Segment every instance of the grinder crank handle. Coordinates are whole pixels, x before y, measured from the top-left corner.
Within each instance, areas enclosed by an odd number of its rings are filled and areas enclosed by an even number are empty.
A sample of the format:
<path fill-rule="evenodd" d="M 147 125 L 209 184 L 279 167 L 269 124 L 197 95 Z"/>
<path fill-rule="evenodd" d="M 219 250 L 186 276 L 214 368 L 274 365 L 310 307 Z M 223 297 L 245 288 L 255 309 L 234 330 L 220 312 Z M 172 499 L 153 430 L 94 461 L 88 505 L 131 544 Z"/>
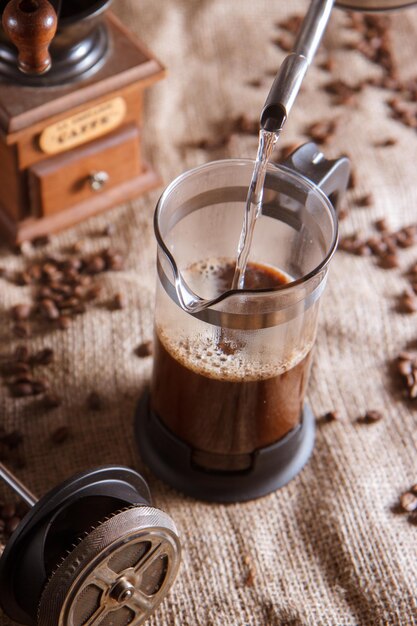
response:
<path fill-rule="evenodd" d="M 293 50 L 284 60 L 272 85 L 261 114 L 261 127 L 265 130 L 274 132 L 281 130 L 288 116 L 309 66 L 316 52 L 329 19 L 334 0 L 313 0 L 304 19 Z"/>
<path fill-rule="evenodd" d="M 21 72 L 28 74 L 43 74 L 51 68 L 51 57 L 49 51 L 49 46 L 56 33 L 58 18 L 54 6 L 47 0 L 11 0 L 4 9 L 2 21 L 4 30 L 18 50 L 18 67 Z"/>

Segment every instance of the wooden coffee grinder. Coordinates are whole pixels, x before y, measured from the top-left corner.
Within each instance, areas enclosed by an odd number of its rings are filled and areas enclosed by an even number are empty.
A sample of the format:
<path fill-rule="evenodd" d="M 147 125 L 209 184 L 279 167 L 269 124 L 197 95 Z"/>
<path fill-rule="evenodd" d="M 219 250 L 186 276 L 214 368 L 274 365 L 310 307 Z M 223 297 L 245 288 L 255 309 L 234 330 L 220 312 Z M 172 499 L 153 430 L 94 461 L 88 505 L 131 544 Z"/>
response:
<path fill-rule="evenodd" d="M 164 67 L 108 10 L 112 0 L 0 0 L 3 27 L 0 31 L 0 234 L 13 244 L 54 232 L 144 192 L 158 184 L 158 177 L 143 159 L 141 151 L 141 129 L 143 122 L 143 97 L 145 88 L 164 76 Z"/>

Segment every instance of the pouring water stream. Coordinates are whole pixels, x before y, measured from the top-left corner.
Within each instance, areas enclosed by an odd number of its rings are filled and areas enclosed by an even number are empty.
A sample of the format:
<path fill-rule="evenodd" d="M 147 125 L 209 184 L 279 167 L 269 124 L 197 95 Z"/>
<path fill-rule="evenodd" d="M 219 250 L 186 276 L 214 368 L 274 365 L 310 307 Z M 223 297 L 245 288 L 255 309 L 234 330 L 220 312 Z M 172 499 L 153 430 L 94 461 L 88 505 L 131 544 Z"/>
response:
<path fill-rule="evenodd" d="M 294 51 L 285 58 L 272 85 L 261 114 L 259 141 L 257 157 L 246 201 L 243 225 L 237 251 L 236 267 L 231 290 L 244 289 L 245 271 L 248 261 L 256 222 L 262 212 L 263 191 L 267 167 L 274 148 L 303 81 L 305 75 L 318 47 L 333 8 L 334 0 L 313 0 L 304 19 L 294 47 Z M 197 313 L 215 304 L 222 297 L 209 300 L 200 298 L 188 285 L 176 267 L 174 269 L 176 291 L 181 307 L 188 312 Z"/>

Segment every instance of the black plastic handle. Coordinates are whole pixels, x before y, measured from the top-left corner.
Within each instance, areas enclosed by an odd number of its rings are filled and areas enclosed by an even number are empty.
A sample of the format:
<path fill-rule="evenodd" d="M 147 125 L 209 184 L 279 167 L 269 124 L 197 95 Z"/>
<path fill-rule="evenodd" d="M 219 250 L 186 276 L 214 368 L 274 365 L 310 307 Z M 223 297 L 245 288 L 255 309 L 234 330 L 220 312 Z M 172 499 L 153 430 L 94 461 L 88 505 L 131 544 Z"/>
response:
<path fill-rule="evenodd" d="M 318 146 L 312 141 L 301 146 L 288 156 L 282 164 L 305 177 L 316 184 L 328 197 L 332 203 L 337 212 L 340 207 L 340 203 L 343 195 L 346 191 L 349 180 L 351 167 L 349 159 L 345 156 L 337 159 L 331 160 L 326 159 Z"/>

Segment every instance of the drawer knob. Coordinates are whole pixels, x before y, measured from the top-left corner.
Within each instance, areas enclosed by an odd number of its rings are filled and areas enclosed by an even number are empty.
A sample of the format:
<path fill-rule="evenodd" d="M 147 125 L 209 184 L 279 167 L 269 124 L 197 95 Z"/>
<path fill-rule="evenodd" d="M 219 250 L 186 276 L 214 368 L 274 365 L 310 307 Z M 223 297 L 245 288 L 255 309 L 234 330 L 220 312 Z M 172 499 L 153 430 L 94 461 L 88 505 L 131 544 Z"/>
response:
<path fill-rule="evenodd" d="M 89 182 L 91 189 L 95 192 L 101 191 L 108 181 L 110 177 L 106 171 L 98 171 L 90 174 L 89 178 Z"/>

